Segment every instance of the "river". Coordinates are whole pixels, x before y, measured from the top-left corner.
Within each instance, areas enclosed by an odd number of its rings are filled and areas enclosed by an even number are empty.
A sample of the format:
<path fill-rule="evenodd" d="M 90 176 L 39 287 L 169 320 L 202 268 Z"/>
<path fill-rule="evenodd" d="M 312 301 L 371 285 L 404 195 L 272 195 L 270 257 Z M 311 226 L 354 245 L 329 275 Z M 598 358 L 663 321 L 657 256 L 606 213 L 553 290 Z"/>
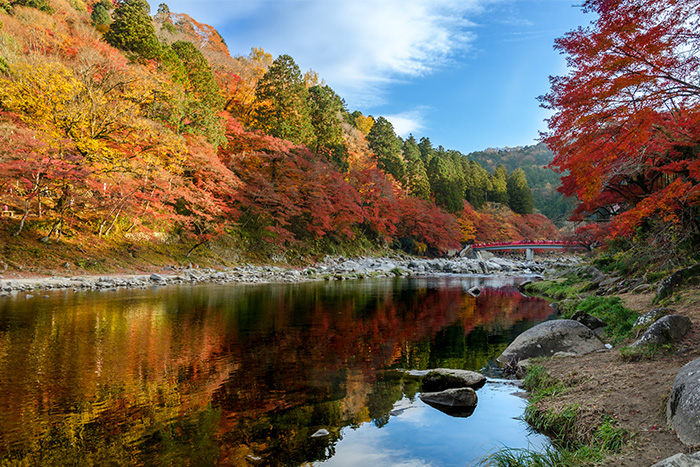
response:
<path fill-rule="evenodd" d="M 548 439 L 532 432 L 518 419 L 526 404 L 514 385 L 501 380 L 493 361 L 518 333 L 551 316 L 552 310 L 544 300 L 522 296 L 514 285 L 518 278 L 462 276 L 425 277 L 289 284 L 241 285 L 186 285 L 127 290 L 53 292 L 28 298 L 21 294 L 0 299 L 0 461 L 28 465 L 374 465 L 439 466 L 465 465 L 501 447 L 543 447 Z M 477 392 L 480 402 L 469 418 L 450 417 L 422 403 L 417 396 L 420 381 L 400 370 L 421 370 L 440 367 L 485 371 L 491 381 Z M 483 290 L 477 298 L 466 292 L 473 285 Z"/>

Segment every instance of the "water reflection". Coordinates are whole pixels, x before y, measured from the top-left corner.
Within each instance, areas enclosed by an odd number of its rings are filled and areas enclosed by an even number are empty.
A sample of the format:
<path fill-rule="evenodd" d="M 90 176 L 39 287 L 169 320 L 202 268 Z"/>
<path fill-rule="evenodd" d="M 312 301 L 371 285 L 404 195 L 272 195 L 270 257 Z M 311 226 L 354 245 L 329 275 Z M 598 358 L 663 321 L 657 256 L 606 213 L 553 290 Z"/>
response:
<path fill-rule="evenodd" d="M 465 444 L 441 434 L 455 422 L 417 400 L 418 381 L 392 369 L 448 367 L 478 370 L 488 365 L 517 333 L 552 313 L 545 301 L 521 296 L 509 283 L 479 278 L 439 277 L 435 278 L 254 286 L 186 286 L 133 291 L 83 293 L 61 292 L 46 298 L 26 299 L 20 296 L 0 301 L 0 458 L 34 464 L 298 465 L 314 461 L 350 462 L 354 443 L 372 429 L 382 457 L 392 450 L 379 439 L 401 440 L 420 447 L 410 427 L 411 414 L 421 414 L 437 435 L 432 456 L 435 465 L 451 465 L 453 456 L 467 463 L 480 448 L 465 450 L 450 443 Z M 466 428 L 482 437 L 478 414 L 490 412 L 486 403 L 493 389 L 479 390 L 480 403 Z M 513 397 L 502 425 L 523 410 Z M 473 286 L 486 287 L 478 298 L 463 292 Z M 310 438 L 320 427 L 329 430 L 328 437 Z M 516 435 L 525 440 L 523 426 Z"/>

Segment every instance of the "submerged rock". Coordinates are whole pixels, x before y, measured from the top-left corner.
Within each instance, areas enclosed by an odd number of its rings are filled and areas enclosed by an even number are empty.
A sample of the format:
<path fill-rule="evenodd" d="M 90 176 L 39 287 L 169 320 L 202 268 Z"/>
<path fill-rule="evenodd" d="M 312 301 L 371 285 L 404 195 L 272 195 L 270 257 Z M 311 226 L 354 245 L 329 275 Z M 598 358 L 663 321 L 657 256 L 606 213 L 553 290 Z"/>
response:
<path fill-rule="evenodd" d="M 570 354 L 581 355 L 604 349 L 604 345 L 596 335 L 587 327 L 577 321 L 566 319 L 547 321 L 531 328 L 518 336 L 497 359 L 501 363 L 513 362 L 541 356 L 551 357 L 558 352 L 565 352 Z"/>
<path fill-rule="evenodd" d="M 469 417 L 473 412 L 478 400 L 476 393 L 473 388 L 453 388 L 438 392 L 426 392 L 419 395 L 420 399 L 427 404 L 449 415 L 459 417 Z"/>

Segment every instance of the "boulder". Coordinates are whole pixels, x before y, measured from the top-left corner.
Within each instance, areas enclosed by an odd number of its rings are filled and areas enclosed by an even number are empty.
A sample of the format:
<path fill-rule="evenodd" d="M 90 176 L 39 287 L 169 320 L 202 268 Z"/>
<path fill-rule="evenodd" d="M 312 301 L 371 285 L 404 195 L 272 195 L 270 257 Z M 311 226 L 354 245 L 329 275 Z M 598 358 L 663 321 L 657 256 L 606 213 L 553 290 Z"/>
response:
<path fill-rule="evenodd" d="M 673 382 L 666 412 L 668 424 L 675 430 L 680 440 L 685 444 L 691 446 L 700 444 L 700 401 L 700 358 L 690 362 L 681 368 Z"/>
<path fill-rule="evenodd" d="M 648 312 L 643 314 L 638 317 L 634 324 L 634 328 L 647 327 L 659 319 L 667 315 L 671 314 L 676 311 L 670 308 L 660 307 L 662 308 L 656 308 Z"/>
<path fill-rule="evenodd" d="M 565 352 L 580 355 L 604 349 L 604 345 L 596 335 L 587 327 L 577 321 L 565 319 L 542 322 L 519 335 L 496 360 L 503 363 L 542 356 L 550 357 L 559 352 Z"/>
<path fill-rule="evenodd" d="M 424 376 L 422 384 L 422 391 L 427 392 L 438 392 L 453 388 L 470 388 L 477 389 L 481 387 L 486 383 L 486 379 L 482 374 L 466 370 L 462 370 L 439 368 L 430 371 Z"/>
<path fill-rule="evenodd" d="M 154 273 L 150 275 L 149 279 L 153 282 L 162 282 L 166 281 L 166 278 L 160 274 Z"/>
<path fill-rule="evenodd" d="M 579 310 L 572 315 L 571 319 L 577 321 L 586 326 L 590 329 L 594 331 L 601 329 L 607 326 L 607 323 L 599 318 Z"/>
<path fill-rule="evenodd" d="M 426 392 L 419 395 L 420 399 L 427 404 L 449 415 L 460 417 L 469 417 L 473 412 L 478 400 L 476 393 L 473 388 L 453 388 L 438 392 Z"/>
<path fill-rule="evenodd" d="M 697 452 L 693 454 L 686 454 L 680 453 L 670 457 L 655 464 L 650 467 L 696 467 L 700 466 L 700 452 Z"/>
<path fill-rule="evenodd" d="M 688 333 L 691 327 L 691 320 L 687 317 L 680 315 L 668 315 L 659 319 L 652 324 L 637 341 L 630 345 L 633 347 L 638 347 L 650 345 L 662 345 L 675 343 Z"/>
<path fill-rule="evenodd" d="M 658 287 L 656 296 L 654 300 L 657 301 L 669 295 L 671 295 L 676 288 L 687 279 L 695 276 L 700 275 L 700 263 L 699 263 L 692 266 L 675 272 L 668 277 L 661 281 Z"/>
<path fill-rule="evenodd" d="M 479 287 L 474 286 L 474 287 L 469 288 L 467 292 L 474 297 L 478 297 L 481 293 L 481 289 L 477 288 Z"/>

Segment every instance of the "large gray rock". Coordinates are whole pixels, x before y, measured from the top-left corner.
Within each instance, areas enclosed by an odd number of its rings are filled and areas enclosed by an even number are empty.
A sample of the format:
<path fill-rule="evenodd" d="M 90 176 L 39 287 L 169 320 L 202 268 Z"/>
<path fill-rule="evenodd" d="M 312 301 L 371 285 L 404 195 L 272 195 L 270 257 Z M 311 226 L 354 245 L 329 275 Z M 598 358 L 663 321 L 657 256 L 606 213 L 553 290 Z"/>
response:
<path fill-rule="evenodd" d="M 428 372 L 423 379 L 422 386 L 422 391 L 427 392 L 438 392 L 453 388 L 463 388 L 467 387 L 475 389 L 482 387 L 486 383 L 486 379 L 482 374 L 466 370 L 462 370 L 439 368 Z"/>
<path fill-rule="evenodd" d="M 606 348 L 599 338 L 586 326 L 576 321 L 567 319 L 546 321 L 520 334 L 497 359 L 501 363 L 517 361 L 540 356 L 552 356 L 558 352 L 565 352 L 569 354 L 581 355 Z"/>
<path fill-rule="evenodd" d="M 680 440 L 686 445 L 693 446 L 700 444 L 700 359 L 696 359 L 682 367 L 673 382 L 666 412 L 668 424 L 675 430 Z"/>
<path fill-rule="evenodd" d="M 686 454 L 680 453 L 659 462 L 650 467 L 700 467 L 700 452 L 697 452 L 693 454 Z"/>
<path fill-rule="evenodd" d="M 639 316 L 634 324 L 634 328 L 642 328 L 647 327 L 656 321 L 665 316 L 671 314 L 675 312 L 672 308 L 661 307 L 660 308 L 656 308 Z"/>
<path fill-rule="evenodd" d="M 674 343 L 680 340 L 691 329 L 691 320 L 687 317 L 680 315 L 668 315 L 661 318 L 652 324 L 637 341 L 630 345 L 633 347 L 638 347 L 650 345 L 661 345 Z"/>
<path fill-rule="evenodd" d="M 692 266 L 675 272 L 668 277 L 661 281 L 657 289 L 657 293 L 655 299 L 657 301 L 673 293 L 677 287 L 690 278 L 700 275 L 700 263 L 699 263 Z"/>
<path fill-rule="evenodd" d="M 473 412 L 478 400 L 476 393 L 473 388 L 453 388 L 438 392 L 427 392 L 420 394 L 421 400 L 427 404 L 443 412 L 453 416 L 464 417 L 470 416 Z"/>
<path fill-rule="evenodd" d="M 599 318 L 596 317 L 580 310 L 578 310 L 572 315 L 571 319 L 579 322 L 594 331 L 606 327 L 607 323 Z"/>

